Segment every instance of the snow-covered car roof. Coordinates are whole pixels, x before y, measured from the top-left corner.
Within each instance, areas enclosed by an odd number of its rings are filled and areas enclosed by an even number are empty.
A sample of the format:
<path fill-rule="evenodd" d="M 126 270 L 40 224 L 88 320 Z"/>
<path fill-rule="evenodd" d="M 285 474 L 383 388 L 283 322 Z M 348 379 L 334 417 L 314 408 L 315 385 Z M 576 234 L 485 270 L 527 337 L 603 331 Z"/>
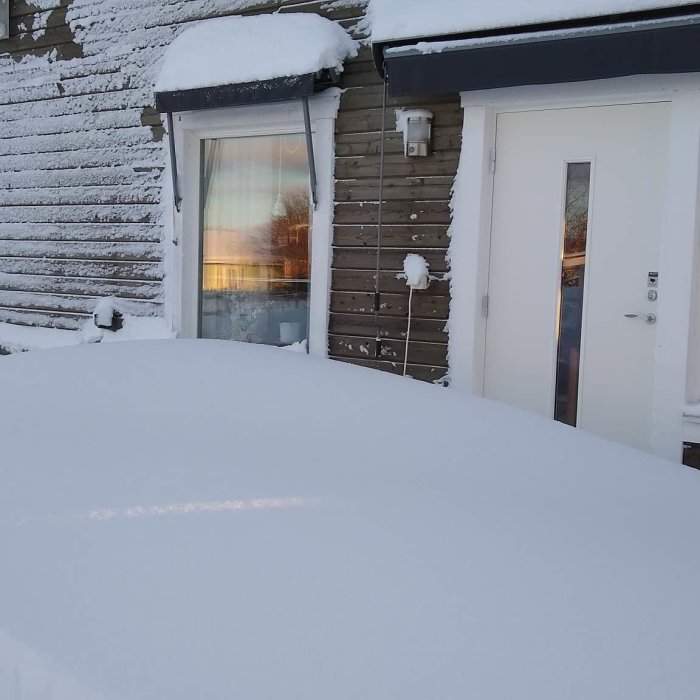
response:
<path fill-rule="evenodd" d="M 700 606 L 696 603 L 700 584 L 700 474 L 516 410 L 402 378 L 271 348 L 212 341 L 154 341 L 40 351 L 0 358 L 0 563 L 0 697 L 63 700 L 221 700 L 230 698 L 332 700 L 463 700 L 692 699 L 700 686 Z"/>

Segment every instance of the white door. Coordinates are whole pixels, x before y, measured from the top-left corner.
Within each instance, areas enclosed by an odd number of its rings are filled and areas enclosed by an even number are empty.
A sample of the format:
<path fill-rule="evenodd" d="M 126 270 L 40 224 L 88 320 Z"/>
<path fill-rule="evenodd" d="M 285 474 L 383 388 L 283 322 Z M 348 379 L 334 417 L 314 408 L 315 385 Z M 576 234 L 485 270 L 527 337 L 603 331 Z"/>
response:
<path fill-rule="evenodd" d="M 656 279 L 667 170 L 669 104 L 657 103 L 506 113 L 498 115 L 486 340 L 484 392 L 487 396 L 643 449 L 650 449 L 655 343 L 655 294 L 663 295 L 663 276 Z"/>

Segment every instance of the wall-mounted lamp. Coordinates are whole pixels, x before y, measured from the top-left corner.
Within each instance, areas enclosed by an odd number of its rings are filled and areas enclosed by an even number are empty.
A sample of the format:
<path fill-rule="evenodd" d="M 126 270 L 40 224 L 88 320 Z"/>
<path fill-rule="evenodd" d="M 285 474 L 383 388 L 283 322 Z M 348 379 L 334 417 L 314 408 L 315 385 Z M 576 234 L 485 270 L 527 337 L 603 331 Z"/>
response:
<path fill-rule="evenodd" d="M 406 157 L 421 157 L 428 156 L 431 151 L 431 145 L 433 113 L 424 109 L 396 109 L 396 115 L 397 131 L 402 132 L 404 137 L 404 153 Z"/>

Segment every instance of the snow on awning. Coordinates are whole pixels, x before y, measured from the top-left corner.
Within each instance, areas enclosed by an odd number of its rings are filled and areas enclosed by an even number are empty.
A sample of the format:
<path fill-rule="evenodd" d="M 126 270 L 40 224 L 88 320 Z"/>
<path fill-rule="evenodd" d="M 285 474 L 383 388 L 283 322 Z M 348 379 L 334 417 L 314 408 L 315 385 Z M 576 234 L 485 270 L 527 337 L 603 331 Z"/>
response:
<path fill-rule="evenodd" d="M 383 43 L 438 36 L 464 34 L 494 30 L 506 30 L 518 27 L 551 23 L 559 23 L 660 10 L 668 12 L 674 9 L 697 4 L 697 0 L 579 0 L 575 3 L 571 0 L 433 0 L 370 0 L 369 17 L 371 24 L 371 38 L 373 43 Z"/>
<path fill-rule="evenodd" d="M 336 23 L 311 13 L 290 13 L 224 18 L 203 21 L 187 29 L 175 39 L 166 52 L 156 86 L 156 104 L 160 112 L 170 112 L 285 100 L 307 96 L 329 85 L 334 77 L 343 70 L 343 61 L 357 54 L 357 43 Z"/>
<path fill-rule="evenodd" d="M 419 42 L 394 46 L 376 47 L 387 74 L 390 95 L 409 96 L 429 93 L 466 91 L 527 85 L 538 85 L 604 79 L 635 75 L 649 75 L 700 72 L 700 13 L 640 21 L 568 27 L 504 34 L 476 34 L 464 39 Z"/>

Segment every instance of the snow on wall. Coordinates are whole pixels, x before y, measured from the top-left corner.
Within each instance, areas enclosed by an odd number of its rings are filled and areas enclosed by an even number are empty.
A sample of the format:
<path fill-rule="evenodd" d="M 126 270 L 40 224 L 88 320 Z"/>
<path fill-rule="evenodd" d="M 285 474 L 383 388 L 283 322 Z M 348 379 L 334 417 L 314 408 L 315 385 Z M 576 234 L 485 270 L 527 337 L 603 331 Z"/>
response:
<path fill-rule="evenodd" d="M 0 321 L 77 330 L 89 315 L 97 297 L 112 295 L 132 301 L 137 312 L 146 315 L 163 313 L 167 206 L 166 150 L 162 125 L 153 107 L 154 87 L 165 49 L 190 22 L 212 17 L 301 7 L 333 16 L 335 2 L 310 3 L 299 0 L 175 0 L 36 0 L 30 4 L 13 5 L 9 39 L 0 43 L 0 300 Z"/>
<path fill-rule="evenodd" d="M 174 254 L 167 228 L 170 218 L 166 147 L 160 120 L 153 110 L 153 88 L 166 47 L 194 21 L 210 17 L 275 10 L 319 13 L 362 35 L 366 0 L 71 0 L 40 0 L 12 19 L 12 39 L 0 44 L 0 302 L 0 345 L 16 349 L 79 341 L 65 337 L 57 330 L 33 339 L 6 322 L 80 328 L 101 296 L 135 300 L 128 312 L 161 314 L 170 301 L 169 285 L 161 280 Z M 336 213 L 329 339 L 331 356 L 389 371 L 399 370 L 403 361 L 408 289 L 396 276 L 408 251 L 422 254 L 437 276 L 445 272 L 450 190 L 458 158 L 462 118 L 458 97 L 425 102 L 434 113 L 435 154 L 417 164 L 403 158 L 402 136 L 394 131 L 394 108 L 408 105 L 392 99 L 388 120 L 383 248 L 380 264 L 380 310 L 374 317 L 374 288 L 381 83 L 366 44 L 341 76 L 342 98 L 336 129 Z M 413 338 L 409 354 L 409 374 L 431 382 L 444 376 L 447 364 L 448 282 L 438 280 L 414 296 Z"/>
<path fill-rule="evenodd" d="M 583 0 L 576 2 L 569 0 L 431 0 L 371 0 L 369 14 L 372 41 L 378 42 L 470 32 L 595 17 L 696 4 L 694 0 Z"/>
<path fill-rule="evenodd" d="M 5 39 L 9 34 L 9 0 L 0 0 L 0 40 Z"/>
<path fill-rule="evenodd" d="M 71 23 L 80 22 L 82 2 L 75 2 L 61 12 L 54 0 L 42 0 L 33 14 L 13 17 L 13 37 L 0 47 L 11 52 L 0 56 L 0 103 L 0 321 L 77 328 L 94 305 L 94 298 L 112 292 L 136 301 L 141 314 L 159 314 L 162 276 L 160 173 L 163 166 L 162 149 L 150 127 L 142 125 L 143 110 L 150 102 L 145 82 L 136 87 L 140 61 L 125 62 L 122 55 L 92 46 L 106 33 L 97 31 L 81 45 L 76 41 Z M 132 48 L 144 32 L 122 39 L 124 52 Z M 46 49 L 35 50 L 40 39 Z M 106 7 L 100 1 L 88 5 Z"/>

